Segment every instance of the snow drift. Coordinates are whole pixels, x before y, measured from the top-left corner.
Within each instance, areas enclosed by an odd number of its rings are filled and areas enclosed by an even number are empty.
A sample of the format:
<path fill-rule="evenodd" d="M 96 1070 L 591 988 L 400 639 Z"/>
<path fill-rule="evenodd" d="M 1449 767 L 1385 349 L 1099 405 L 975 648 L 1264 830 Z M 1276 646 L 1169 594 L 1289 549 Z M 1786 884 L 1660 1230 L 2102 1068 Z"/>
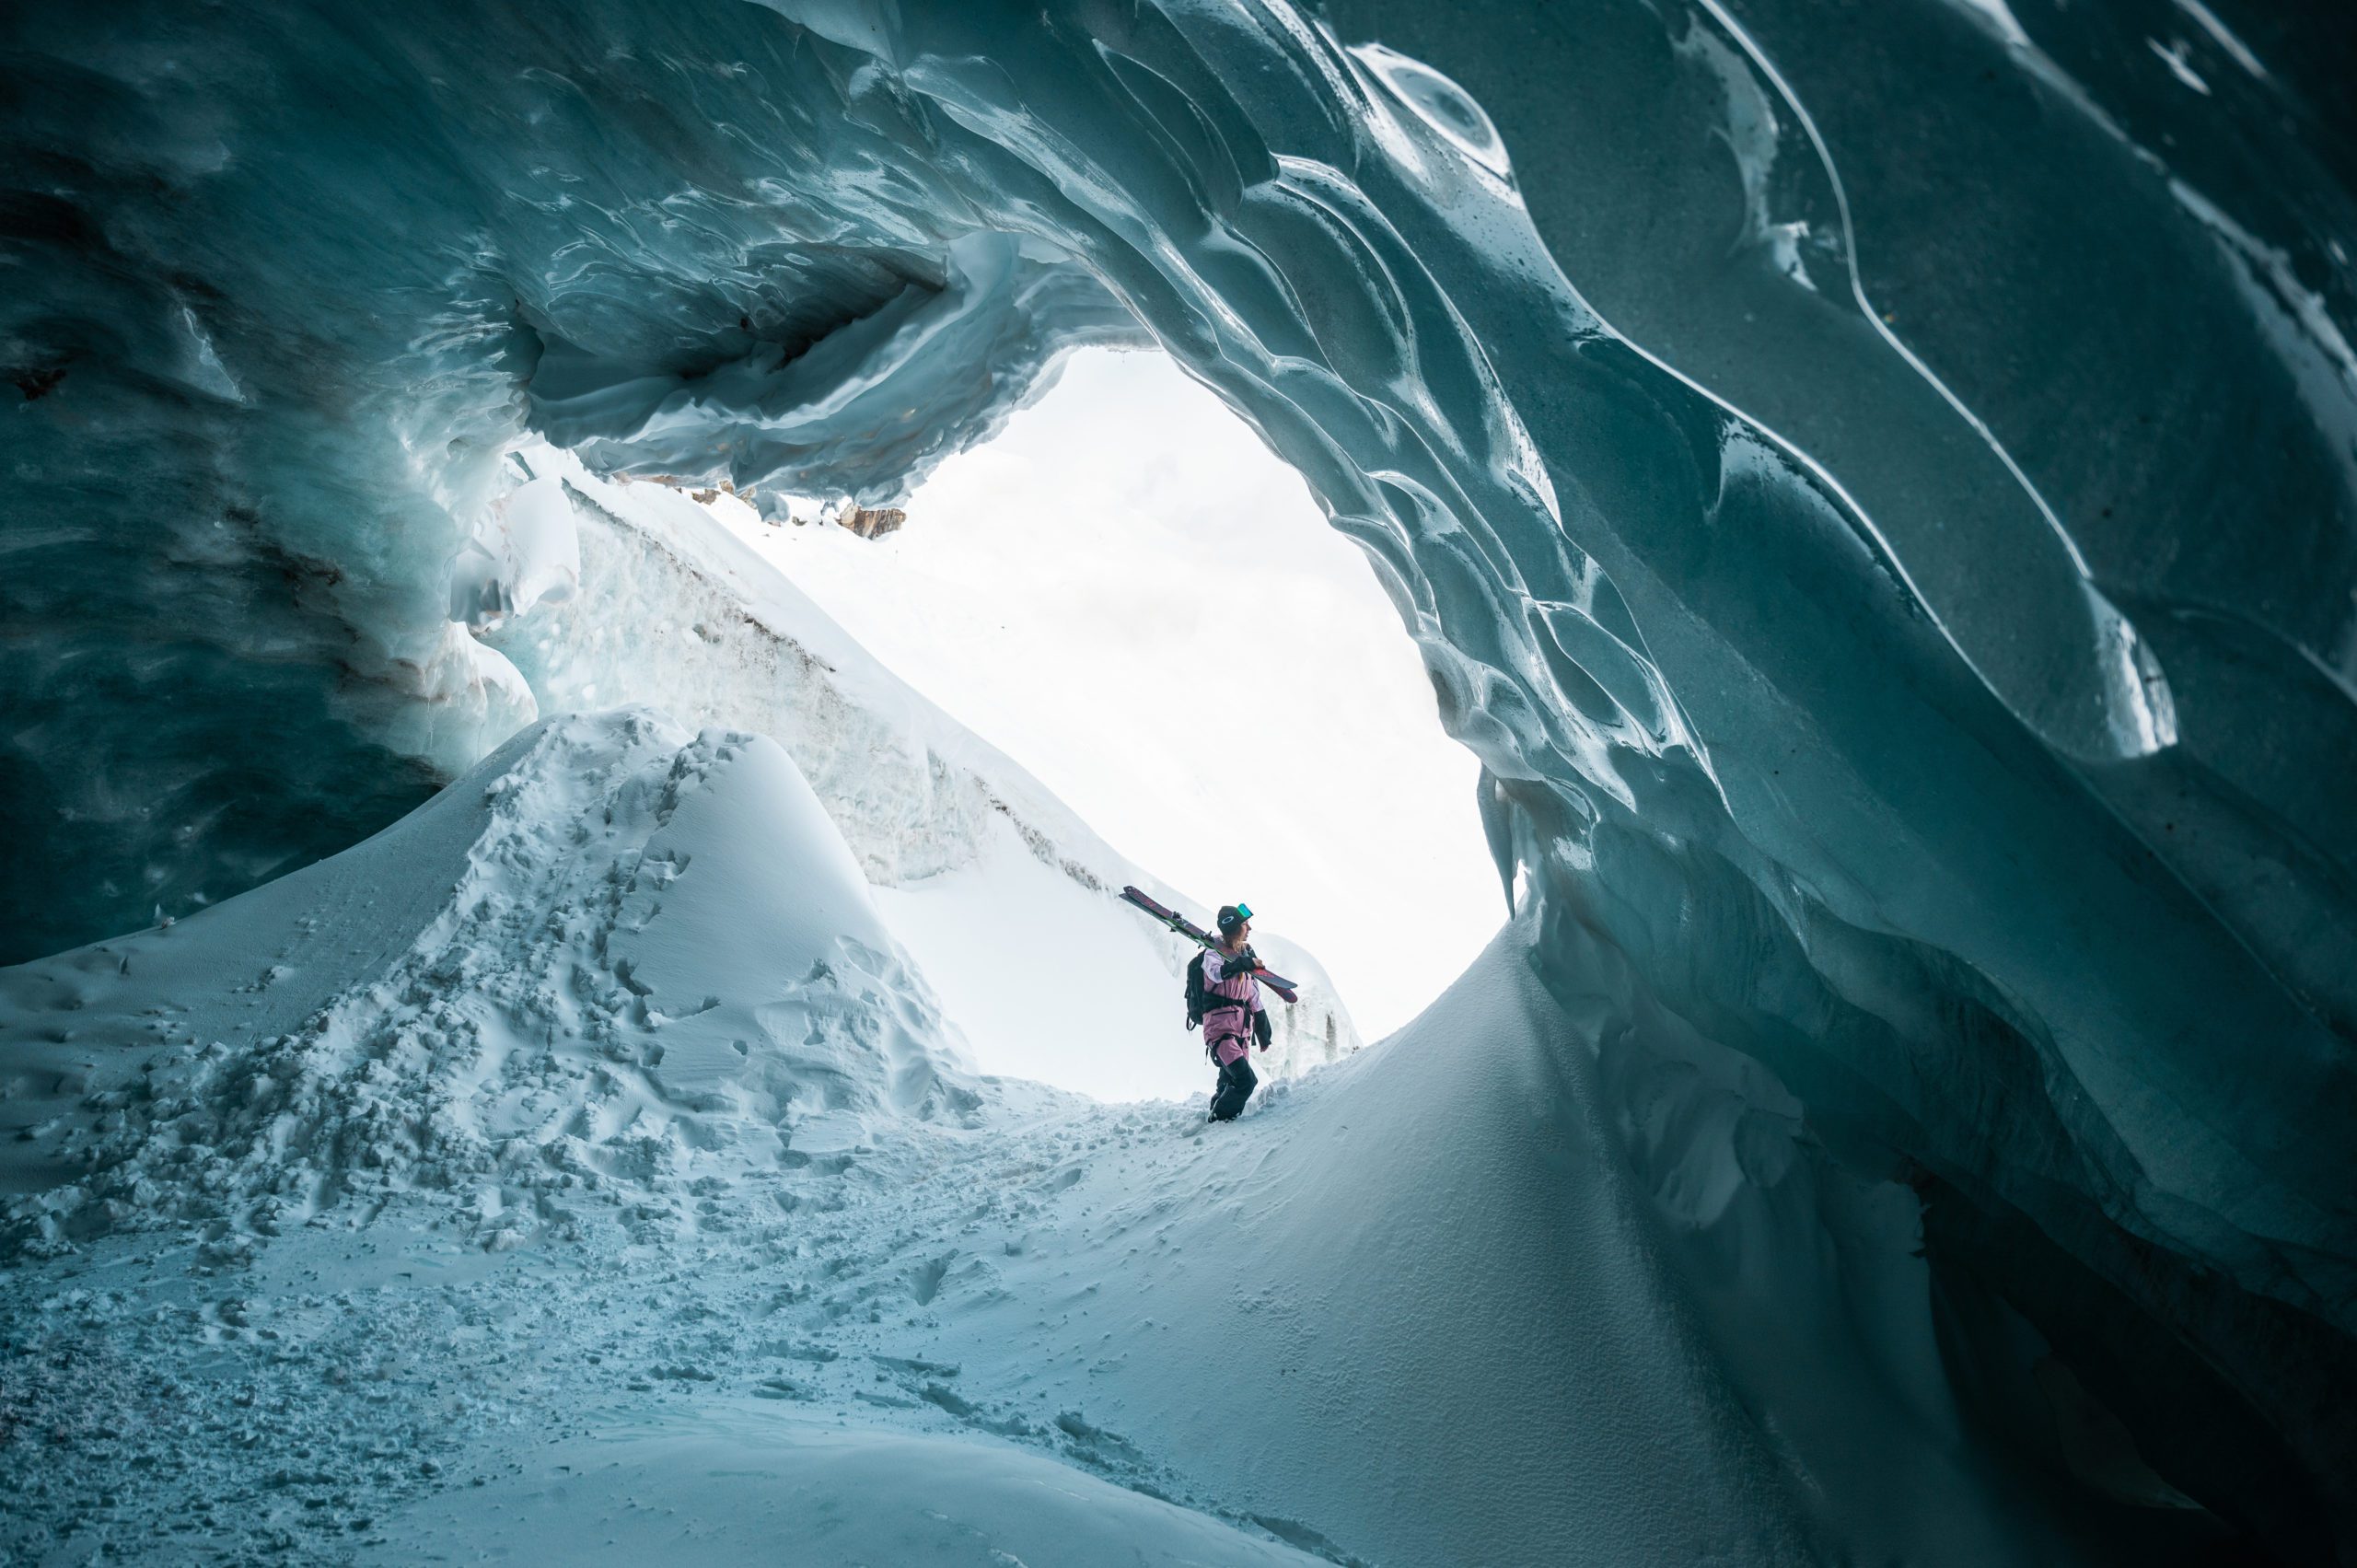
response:
<path fill-rule="evenodd" d="M 712 730 L 692 738 L 656 714 L 627 711 L 536 726 L 403 821 L 364 844 L 192 920 L 6 972 L 9 1187 L 38 1191 L 11 1204 L 11 1240 L 38 1253 L 119 1228 L 221 1223 L 227 1237 L 273 1236 L 329 1209 L 420 1190 L 447 1193 L 494 1249 L 566 1222 L 567 1197 L 677 1164 L 690 1148 L 759 1167 L 794 1158 L 790 1125 L 858 1127 L 874 1116 L 951 1114 L 978 1106 L 925 990 L 893 946 L 847 850 L 801 775 L 772 740 Z"/>
<path fill-rule="evenodd" d="M 1934 1274 L 1990 1330 L 1940 1342 L 2010 1388 L 2049 1362 L 2166 1480 L 2293 1556 L 2349 1555 L 2357 1378 L 2351 1038 L 2357 917 L 2345 783 L 2357 749 L 2347 133 L 2324 13 L 2253 32 L 2211 6 L 1898 5 L 1860 19 L 1804 6 L 1596 5 L 1437 30 L 1389 8 L 1341 3 L 1314 22 L 1280 5 L 763 6 L 432 7 L 358 20 L 291 2 L 231 12 L 20 6 L 6 21 L 12 273 L 0 332 L 21 403 L 9 429 L 6 794 L 24 854 L 6 889 L 20 958 L 188 910 L 375 830 L 523 722 L 523 683 L 454 621 L 451 561 L 513 483 L 505 455 L 538 428 L 622 469 L 707 453 L 697 478 L 784 483 L 819 449 L 883 467 L 829 482 L 877 495 L 935 431 L 978 431 L 1118 306 L 1254 423 L 1377 560 L 1457 733 L 1484 761 L 1492 842 L 1544 967 L 1601 941 L 1671 1014 L 1765 1069 L 1850 1170 L 1921 1194 Z M 1673 1102 L 1626 1146 L 1671 1162 L 1695 1131 Z M 881 405 L 919 439 L 861 441 Z M 1443 69 L 1364 40 L 1399 29 Z"/>
<path fill-rule="evenodd" d="M 715 1561 L 876 1562 L 1286 1562 L 2101 1561 L 2140 1528 L 2119 1504 L 2047 1493 L 2034 1467 L 1982 1453 L 1935 1343 L 1938 1303 L 1909 1195 L 1842 1173 L 1761 1071 L 1666 1016 L 1611 950 L 1592 941 L 1540 975 L 1525 916 L 1418 1024 L 1342 1063 L 1270 1090 L 1237 1126 L 1206 1126 L 1197 1107 L 1109 1106 L 963 1070 L 950 1032 L 816 797 L 774 743 L 626 710 L 541 723 L 383 835 L 174 926 L 4 971 L 9 1140 L 8 1408 L 49 1424 L 0 1520 L 11 1551 L 196 1547 L 406 1562 L 517 1550 L 615 1563 L 692 1550 Z"/>
<path fill-rule="evenodd" d="M 1041 1563 L 1312 1562 L 1266 1534 L 1140 1495 L 1014 1446 L 1026 1422 L 959 1423 L 960 1400 L 886 1398 L 822 1369 L 868 1347 L 831 1343 L 883 1300 L 929 1302 L 981 1217 L 1017 1223 L 1071 1183 L 1042 1173 L 1063 1144 L 1040 1125 L 1113 1115 L 1074 1097 L 970 1074 L 924 983 L 893 942 L 846 843 L 775 742 L 621 711 L 543 722 L 370 842 L 182 923 L 0 974 L 11 1137 L 0 1175 L 9 1189 L 6 1434 L 41 1427 L 0 1516 L 6 1551 L 192 1549 L 412 1561 L 502 1547 L 616 1563 L 678 1550 L 682 1520 L 708 1560 L 772 1560 L 783 1524 L 806 1562 L 983 1562 L 1002 1543 Z M 598 1293 L 518 1363 L 554 1375 L 510 1382 L 493 1350 L 455 1400 L 442 1380 L 504 1324 L 578 1296 L 585 1277 L 633 1290 L 633 1308 Z M 630 1472 L 650 1541 L 564 1494 L 563 1477 L 585 1459 Z M 946 1432 L 782 1418 L 776 1404 L 825 1399 L 870 1417 L 923 1409 Z M 705 1299 L 768 1278 L 741 1332 L 682 1336 L 682 1326 L 749 1314 Z M 659 1393 L 726 1383 L 741 1408 L 682 1418 Z M 27 1259 L 71 1257 L 104 1286 L 52 1292 Z M 687 1268 L 697 1300 L 643 1295 Z M 777 1272 L 812 1261 L 825 1294 Z M 579 1375 L 614 1356 L 628 1381 Z M 544 1446 L 578 1436 L 562 1463 Z"/>

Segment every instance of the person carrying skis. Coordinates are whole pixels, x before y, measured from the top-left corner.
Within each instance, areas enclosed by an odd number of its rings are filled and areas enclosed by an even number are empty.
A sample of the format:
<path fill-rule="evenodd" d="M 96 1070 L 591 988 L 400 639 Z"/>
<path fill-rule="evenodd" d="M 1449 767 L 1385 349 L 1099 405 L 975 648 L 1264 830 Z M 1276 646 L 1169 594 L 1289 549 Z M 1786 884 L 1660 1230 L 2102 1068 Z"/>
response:
<path fill-rule="evenodd" d="M 1209 1108 L 1212 1121 L 1230 1121 L 1238 1116 L 1257 1086 L 1258 1079 L 1249 1061 L 1249 1042 L 1255 1039 L 1263 1053 L 1269 1049 L 1273 1031 L 1254 979 L 1261 965 L 1248 945 L 1251 912 L 1248 905 L 1232 905 L 1220 908 L 1216 919 L 1221 942 L 1201 956 L 1202 980 L 1206 1003 L 1201 1017 L 1207 1043 L 1219 1065 L 1219 1080 Z"/>

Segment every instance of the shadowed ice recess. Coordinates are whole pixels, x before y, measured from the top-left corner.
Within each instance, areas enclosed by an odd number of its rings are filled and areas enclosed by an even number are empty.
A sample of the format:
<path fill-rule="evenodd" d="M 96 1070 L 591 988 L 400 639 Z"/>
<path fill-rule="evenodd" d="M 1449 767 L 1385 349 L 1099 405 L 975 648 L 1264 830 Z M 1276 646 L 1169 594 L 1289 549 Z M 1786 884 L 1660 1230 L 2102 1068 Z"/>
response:
<path fill-rule="evenodd" d="M 1440 7 L 1338 0 L 1309 18 L 1280 5 L 680 0 L 660 6 L 33 4 L 3 21 L 7 493 L 0 510 L 0 791 L 10 831 L 5 957 L 17 961 L 215 901 L 375 831 L 538 717 L 541 692 L 475 633 L 563 595 L 563 493 L 525 494 L 511 451 L 546 439 L 598 471 L 888 502 L 1038 393 L 1073 346 L 1154 341 L 1247 418 L 1375 562 L 1459 738 L 1484 764 L 1480 807 L 1530 965 L 1596 1044 L 1581 1131 L 1657 1185 L 1661 1225 L 1706 1237 L 1719 1212 L 1682 1185 L 1713 1149 L 1804 1210 L 1855 1185 L 1920 1196 L 1941 1386 L 2021 1474 L 2156 1476 L 2296 1561 L 2357 1554 L 2357 381 L 2343 22 L 2321 15 L 2251 32 L 2223 6 L 1900 1 L 1858 12 L 1773 0 Z M 1731 1493 L 1836 1555 L 1857 1509 L 1751 1324 L 1836 1308 L 1775 1298 L 1769 1271 L 1688 1323 L 1783 1489 Z M 2109 1472 L 2056 1440 L 2023 1368 L 2050 1353 L 2134 1450 Z"/>

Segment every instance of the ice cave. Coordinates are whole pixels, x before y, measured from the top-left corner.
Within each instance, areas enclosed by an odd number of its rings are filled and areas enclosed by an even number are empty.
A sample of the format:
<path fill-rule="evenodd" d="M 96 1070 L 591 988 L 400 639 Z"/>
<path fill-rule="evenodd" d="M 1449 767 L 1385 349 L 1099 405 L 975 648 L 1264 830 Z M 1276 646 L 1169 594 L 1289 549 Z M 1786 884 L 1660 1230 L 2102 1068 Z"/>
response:
<path fill-rule="evenodd" d="M 0 1557 L 10 1562 L 1446 1565 L 2357 1563 L 2357 21 L 2337 6 L 2238 0 L 498 0 L 365 8 L 297 0 L 20 0 L 0 12 Z M 1270 912 L 1264 957 L 1298 981 L 1245 1115 L 1206 1126 L 1201 1098 L 1110 1098 L 981 1065 L 1041 1009 L 1115 1035 L 1129 984 L 1071 989 L 1081 930 L 1168 1014 L 1190 945 L 1132 918 L 1123 886 L 1204 912 L 1223 889 L 1178 885 L 880 658 L 746 543 L 763 528 L 881 528 L 931 477 L 990 447 L 1092 353 L 1155 352 L 1242 422 L 1366 563 L 1466 776 L 1487 892 L 1461 974 L 1407 1023 L 1361 1029 L 1345 985 Z M 977 868 L 1024 893 L 1027 922 L 924 917 Z M 1243 679 L 1207 682 L 1206 745 L 1276 724 Z"/>

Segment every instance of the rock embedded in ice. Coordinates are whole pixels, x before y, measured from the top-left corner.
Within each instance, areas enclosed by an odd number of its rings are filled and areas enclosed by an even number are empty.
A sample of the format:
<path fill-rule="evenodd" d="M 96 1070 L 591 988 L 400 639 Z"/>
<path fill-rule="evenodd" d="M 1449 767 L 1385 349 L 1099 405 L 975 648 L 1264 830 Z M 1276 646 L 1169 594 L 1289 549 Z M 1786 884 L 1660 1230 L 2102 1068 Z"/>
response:
<path fill-rule="evenodd" d="M 863 538 L 875 539 L 898 531 L 906 522 L 906 512 L 900 507 L 865 508 L 854 504 L 846 507 L 837 519 L 838 525 Z"/>

